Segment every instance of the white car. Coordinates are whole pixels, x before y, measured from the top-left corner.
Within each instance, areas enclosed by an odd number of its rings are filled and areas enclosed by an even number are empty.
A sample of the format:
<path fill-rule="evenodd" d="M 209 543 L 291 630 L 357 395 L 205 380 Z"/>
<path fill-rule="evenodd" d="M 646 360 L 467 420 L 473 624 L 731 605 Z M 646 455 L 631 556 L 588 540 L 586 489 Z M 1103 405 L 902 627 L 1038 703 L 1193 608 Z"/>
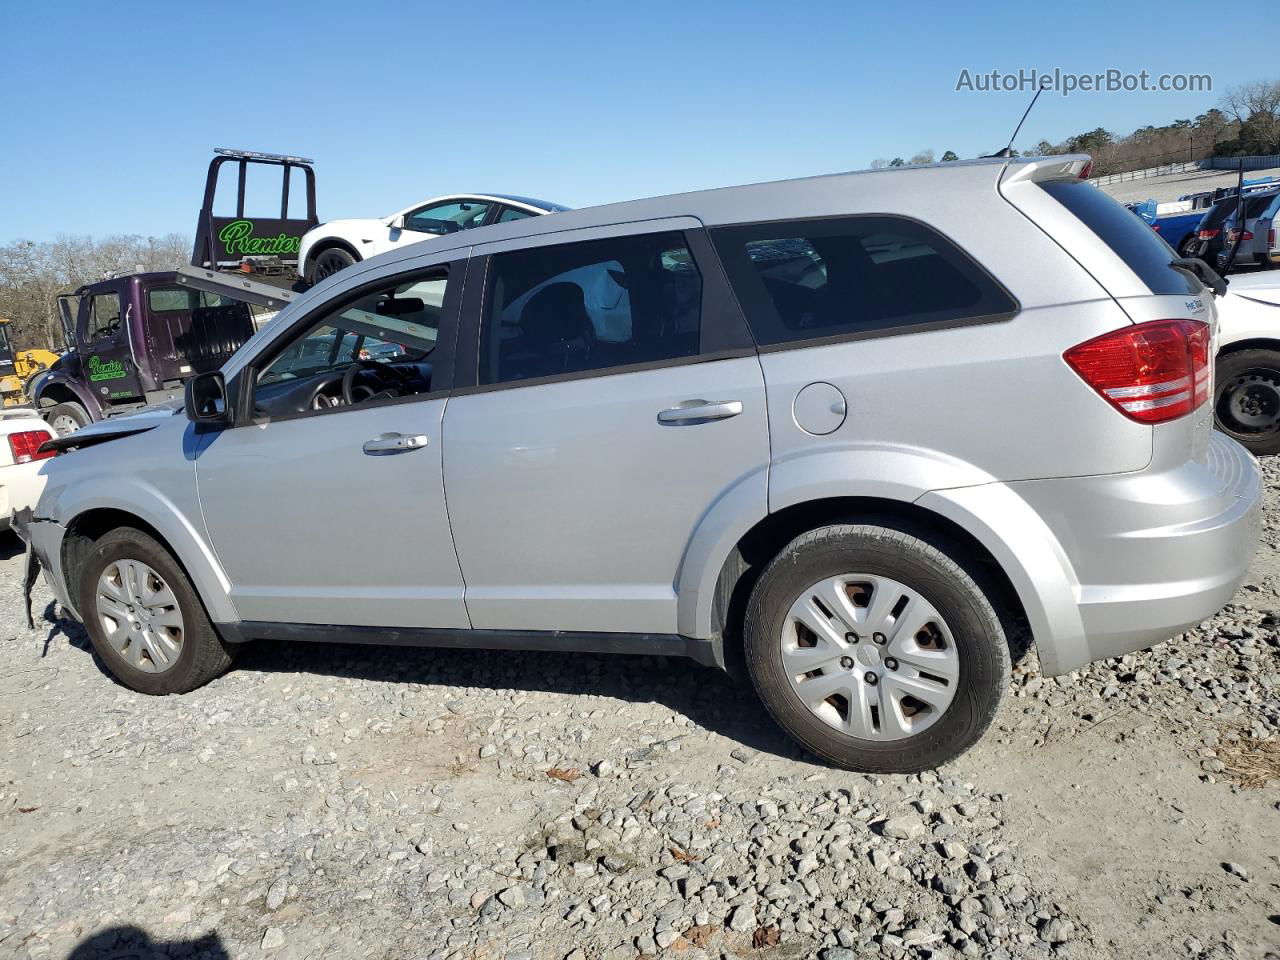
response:
<path fill-rule="evenodd" d="M 460 194 L 431 199 L 414 205 L 387 217 L 335 220 L 315 226 L 302 237 L 298 257 L 298 270 L 308 283 L 313 284 L 357 262 L 402 246 L 463 229 L 569 210 L 565 206 L 526 197 L 495 194 Z"/>
<path fill-rule="evenodd" d="M 1274 271 L 1234 275 L 1230 278 L 1227 295 L 1217 300 L 1219 320 L 1219 345 L 1215 371 L 1216 381 L 1215 413 L 1219 429 L 1238 440 L 1259 456 L 1280 453 L 1280 274 Z"/>
<path fill-rule="evenodd" d="M 0 476 L 0 530 L 8 529 L 13 511 L 34 506 L 44 486 L 44 478 L 40 473 L 41 461 L 55 455 L 54 451 L 39 453 L 39 446 L 55 437 L 52 429 L 31 409 L 13 408 L 0 410 Z"/>

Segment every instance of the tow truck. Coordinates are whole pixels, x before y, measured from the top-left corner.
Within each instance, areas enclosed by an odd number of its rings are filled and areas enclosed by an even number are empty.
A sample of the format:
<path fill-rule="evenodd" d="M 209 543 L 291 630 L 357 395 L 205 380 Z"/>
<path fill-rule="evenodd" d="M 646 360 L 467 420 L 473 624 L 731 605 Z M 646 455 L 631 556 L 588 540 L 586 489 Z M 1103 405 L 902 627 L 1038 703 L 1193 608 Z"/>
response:
<path fill-rule="evenodd" d="M 179 397 L 187 378 L 219 366 L 253 334 L 256 325 L 250 304 L 274 313 L 307 288 L 298 275 L 297 251 L 302 235 L 317 223 L 313 161 L 302 157 L 218 148 L 208 169 L 191 262 L 173 271 L 121 274 L 58 296 L 58 307 L 68 352 L 31 380 L 27 392 L 45 420 L 61 437 L 92 421 L 128 413 Z M 259 217 L 246 211 L 247 180 L 252 164 L 280 173 L 281 200 L 279 216 Z M 235 171 L 236 197 L 233 216 L 214 214 L 221 175 Z M 301 182 L 303 210 L 290 217 L 292 186 Z"/>

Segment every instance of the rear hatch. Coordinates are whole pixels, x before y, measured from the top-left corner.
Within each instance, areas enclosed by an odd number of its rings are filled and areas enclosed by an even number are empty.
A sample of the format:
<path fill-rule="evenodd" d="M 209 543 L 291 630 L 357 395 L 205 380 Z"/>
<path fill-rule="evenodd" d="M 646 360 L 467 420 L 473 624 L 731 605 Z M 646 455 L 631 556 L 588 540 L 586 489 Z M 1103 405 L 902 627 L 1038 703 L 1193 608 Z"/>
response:
<path fill-rule="evenodd" d="M 1189 331 L 1185 377 L 1174 372 L 1122 387 L 1090 383 L 1123 414 L 1153 424 L 1153 468 L 1169 467 L 1205 456 L 1212 426 L 1212 358 L 1216 353 L 1216 312 L 1213 293 L 1190 271 L 1174 264 L 1178 254 L 1145 223 L 1104 192 L 1078 177 L 1088 158 L 1078 156 L 1046 158 L 1010 164 L 1001 180 L 1001 195 L 1048 234 L 1102 286 L 1134 324 L 1151 331 L 1154 339 Z"/>

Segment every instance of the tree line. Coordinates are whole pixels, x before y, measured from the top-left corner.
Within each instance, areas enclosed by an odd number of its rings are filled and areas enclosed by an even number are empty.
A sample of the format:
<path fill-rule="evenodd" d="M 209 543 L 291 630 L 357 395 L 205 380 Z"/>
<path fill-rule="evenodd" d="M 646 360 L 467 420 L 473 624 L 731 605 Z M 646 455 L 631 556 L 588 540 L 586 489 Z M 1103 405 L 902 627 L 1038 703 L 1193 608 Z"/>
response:
<path fill-rule="evenodd" d="M 1069 137 L 1056 144 L 1043 139 L 1021 156 L 1037 156 L 1087 152 L 1094 158 L 1094 175 L 1125 172 L 1168 163 L 1197 161 L 1211 156 L 1280 155 L 1280 80 L 1253 82 L 1229 89 L 1216 106 L 1193 118 L 1178 119 L 1161 126 L 1148 125 L 1125 135 L 1117 135 L 1101 127 Z M 897 167 L 935 162 L 935 151 L 926 148 L 908 159 L 897 157 L 890 160 L 879 158 L 872 161 L 871 168 Z M 944 162 L 958 160 L 957 154 L 948 149 L 939 159 Z"/>
<path fill-rule="evenodd" d="M 160 237 L 121 235 L 97 239 L 81 236 L 60 236 L 53 241 L 39 242 L 20 240 L 0 247 L 0 317 L 10 318 L 9 337 L 15 351 L 40 347 L 57 351 L 64 348 L 64 340 L 55 300 L 57 295 L 121 272 L 171 270 L 189 260 L 192 243 L 189 238 L 175 233 Z"/>

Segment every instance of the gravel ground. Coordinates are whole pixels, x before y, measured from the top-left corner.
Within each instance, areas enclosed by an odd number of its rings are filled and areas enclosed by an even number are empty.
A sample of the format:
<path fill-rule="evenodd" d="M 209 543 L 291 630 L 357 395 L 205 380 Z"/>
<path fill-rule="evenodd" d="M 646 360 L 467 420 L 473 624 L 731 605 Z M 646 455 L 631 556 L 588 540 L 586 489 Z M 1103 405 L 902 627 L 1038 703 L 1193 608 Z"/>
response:
<path fill-rule="evenodd" d="M 244 653 L 235 671 L 187 697 L 147 698 L 122 689 L 101 672 L 78 625 L 56 620 L 42 584 L 36 598 L 47 619 L 29 632 L 21 615 L 18 542 L 0 541 L 0 957 L 29 958 L 452 958 L 811 957 L 1278 958 L 1280 947 L 1280 461 L 1266 465 L 1271 512 L 1250 580 L 1226 610 L 1172 643 L 1053 680 L 1022 664 L 996 726 L 978 748 L 934 775 L 876 778 L 826 769 L 800 754 L 777 732 L 749 693 L 718 674 L 678 660 L 259 644 Z"/>

